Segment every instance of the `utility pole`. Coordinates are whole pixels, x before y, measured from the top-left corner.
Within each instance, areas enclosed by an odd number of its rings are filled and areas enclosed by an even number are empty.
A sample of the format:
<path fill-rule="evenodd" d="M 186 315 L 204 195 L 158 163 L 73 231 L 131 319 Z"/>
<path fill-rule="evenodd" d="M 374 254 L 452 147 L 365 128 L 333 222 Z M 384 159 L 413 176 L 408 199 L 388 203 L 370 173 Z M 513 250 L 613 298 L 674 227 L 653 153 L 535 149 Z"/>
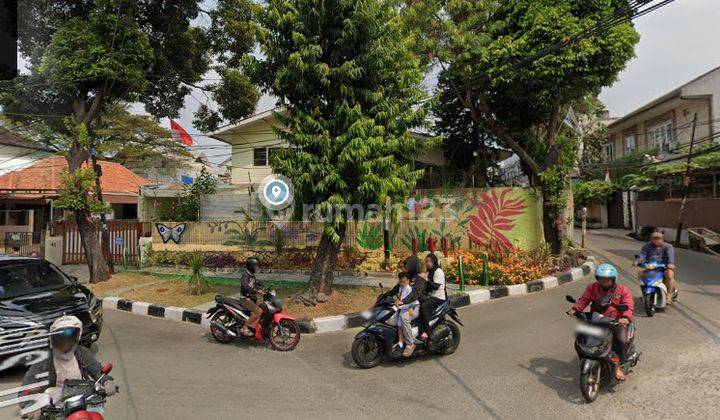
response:
<path fill-rule="evenodd" d="M 690 177 L 690 173 L 695 136 L 697 121 L 697 113 L 694 114 L 691 138 L 689 147 L 689 151 L 687 156 L 686 169 L 683 179 L 683 186 L 681 203 L 678 215 L 678 219 L 676 233 L 675 246 L 679 245 L 681 240 L 681 235 L 683 227 L 683 214 L 686 206 L 688 193 L 689 193 Z"/>
<path fill-rule="evenodd" d="M 114 265 L 112 259 L 113 257 L 110 248 L 110 241 L 105 212 L 104 211 L 100 213 L 101 227 L 101 248 L 106 260 L 110 274 L 114 274 Z M 100 179 L 102 175 L 102 168 L 97 162 L 96 150 L 94 146 L 91 147 L 91 160 L 94 171 L 96 175 L 95 194 L 99 202 L 103 202 L 102 193 L 102 189 L 100 183 Z"/>

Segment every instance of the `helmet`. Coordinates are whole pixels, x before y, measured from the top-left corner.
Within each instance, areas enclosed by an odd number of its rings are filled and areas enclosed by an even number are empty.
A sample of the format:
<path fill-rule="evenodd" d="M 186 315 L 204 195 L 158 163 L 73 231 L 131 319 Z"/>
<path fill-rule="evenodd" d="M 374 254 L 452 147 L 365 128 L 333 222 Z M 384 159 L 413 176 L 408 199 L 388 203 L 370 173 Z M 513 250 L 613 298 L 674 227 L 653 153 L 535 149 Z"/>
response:
<path fill-rule="evenodd" d="M 253 273 L 257 272 L 258 266 L 259 268 L 260 263 L 259 259 L 253 256 L 246 259 L 246 264 L 245 262 L 246 267 L 249 272 Z"/>
<path fill-rule="evenodd" d="M 612 264 L 604 263 L 598 266 L 595 271 L 595 279 L 602 278 L 612 278 L 615 283 L 618 276 L 617 270 Z"/>
<path fill-rule="evenodd" d="M 55 354 L 61 357 L 64 355 L 71 357 L 74 353 L 75 349 L 79 342 L 82 332 L 82 323 L 77 317 L 68 315 L 57 318 L 50 327 L 50 342 Z"/>

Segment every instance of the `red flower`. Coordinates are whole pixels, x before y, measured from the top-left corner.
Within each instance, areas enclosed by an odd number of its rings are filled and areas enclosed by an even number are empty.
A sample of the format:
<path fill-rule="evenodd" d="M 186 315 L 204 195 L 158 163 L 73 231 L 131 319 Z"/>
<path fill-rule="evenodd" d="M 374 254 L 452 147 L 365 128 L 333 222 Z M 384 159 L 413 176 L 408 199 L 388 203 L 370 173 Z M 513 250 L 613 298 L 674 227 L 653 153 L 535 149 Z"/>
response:
<path fill-rule="evenodd" d="M 511 199 L 507 199 L 507 195 L 512 191 L 512 188 L 507 188 L 502 190 L 498 196 L 496 189 L 492 189 L 490 194 L 484 193 L 479 194 L 482 200 L 478 207 L 478 214 L 469 217 L 470 222 L 468 230 L 469 239 L 472 243 L 482 245 L 491 250 L 500 251 L 512 250 L 513 246 L 509 239 L 502 232 L 510 232 L 515 226 L 514 216 L 521 215 L 527 206 L 523 198 Z"/>

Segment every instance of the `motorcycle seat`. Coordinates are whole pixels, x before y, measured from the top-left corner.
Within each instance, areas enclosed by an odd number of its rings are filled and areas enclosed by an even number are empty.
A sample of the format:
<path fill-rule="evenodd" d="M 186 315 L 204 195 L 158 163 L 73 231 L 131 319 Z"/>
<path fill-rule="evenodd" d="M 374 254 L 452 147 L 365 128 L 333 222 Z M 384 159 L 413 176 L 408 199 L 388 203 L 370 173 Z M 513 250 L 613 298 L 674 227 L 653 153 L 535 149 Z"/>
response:
<path fill-rule="evenodd" d="M 221 296 L 217 296 L 215 300 L 219 303 L 226 304 L 241 310 L 244 309 L 240 304 L 239 299 Z"/>

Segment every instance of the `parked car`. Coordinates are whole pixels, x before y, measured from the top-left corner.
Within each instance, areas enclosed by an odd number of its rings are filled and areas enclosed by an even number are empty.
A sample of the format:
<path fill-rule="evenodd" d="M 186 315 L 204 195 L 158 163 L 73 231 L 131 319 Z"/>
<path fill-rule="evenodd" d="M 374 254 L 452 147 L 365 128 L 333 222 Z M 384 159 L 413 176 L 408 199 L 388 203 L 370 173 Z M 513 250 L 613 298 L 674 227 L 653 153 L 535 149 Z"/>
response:
<path fill-rule="evenodd" d="M 66 274 L 56 266 L 44 260 L 30 257 L 0 256 L 0 357 L 5 357 L 39 348 L 47 347 L 47 331 L 54 320 L 63 315 L 73 315 L 79 318 L 83 324 L 81 344 L 88 347 L 99 338 L 102 328 L 102 304 L 88 288 L 78 283 L 77 278 Z"/>

